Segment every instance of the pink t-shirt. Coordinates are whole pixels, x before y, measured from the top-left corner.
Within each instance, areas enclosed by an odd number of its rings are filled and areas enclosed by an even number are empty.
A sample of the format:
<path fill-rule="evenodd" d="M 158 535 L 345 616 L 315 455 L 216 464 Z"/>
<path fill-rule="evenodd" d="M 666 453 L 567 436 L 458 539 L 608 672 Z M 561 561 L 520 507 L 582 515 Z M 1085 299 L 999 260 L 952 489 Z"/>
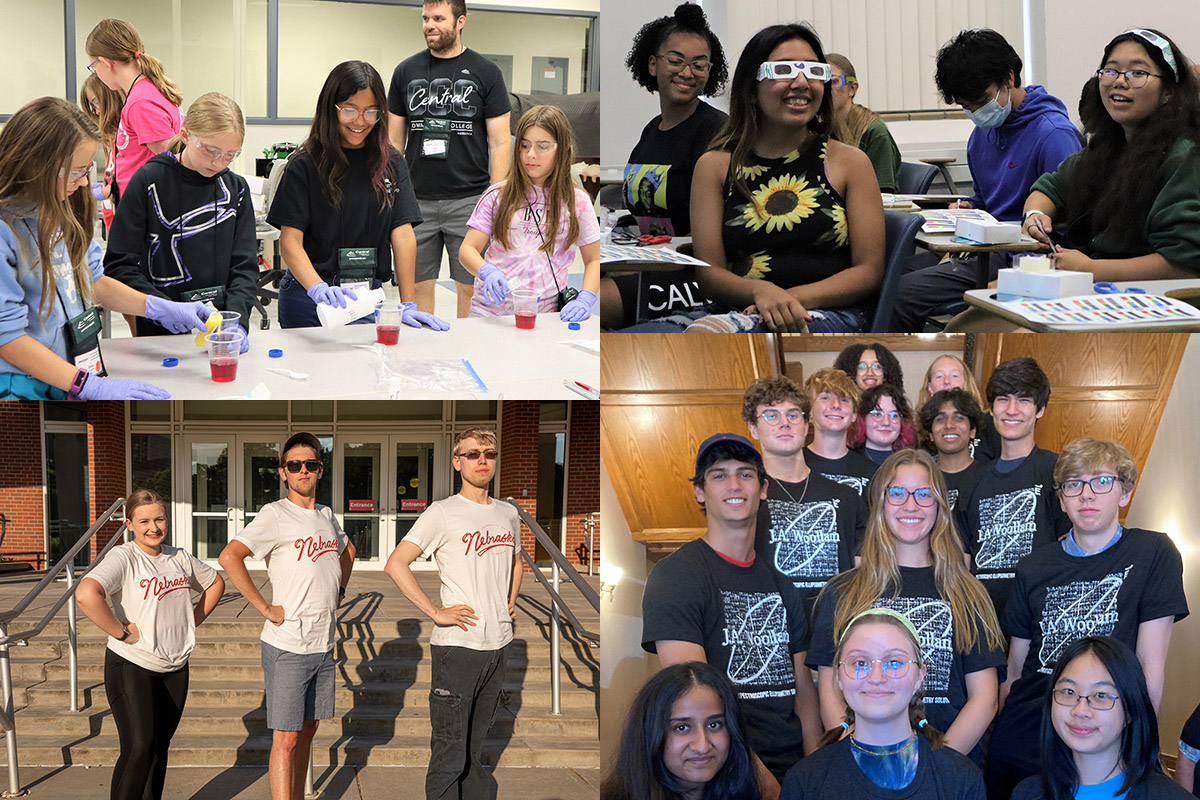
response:
<path fill-rule="evenodd" d="M 539 235 L 538 224 L 545 224 L 545 194 L 541 188 L 533 187 L 527 206 L 514 213 L 509 224 L 510 249 L 506 250 L 493 238 L 484 257 L 503 272 L 511 289 L 534 289 L 541 298 L 539 310 L 543 312 L 555 310 L 557 289 L 555 283 L 561 288 L 566 287 L 568 269 L 575 259 L 575 248 L 596 242 L 601 238 L 597 219 L 590 199 L 586 192 L 576 186 L 574 193 L 574 213 L 579 221 L 579 235 L 574 247 L 566 248 L 565 243 L 568 228 L 565 213 L 560 216 L 560 229 L 557 233 L 555 250 L 548 263 L 546 254 L 538 249 L 542 244 L 541 235 L 549 235 L 545 230 Z M 467 226 L 492 236 L 494 217 L 499 201 L 501 183 L 490 187 L 481 198 L 468 222 Z M 470 313 L 487 316 L 506 313 L 504 308 L 490 304 L 482 290 L 482 282 L 477 276 Z M 554 276 L 549 271 L 553 263 Z"/>
<path fill-rule="evenodd" d="M 149 142 L 169 140 L 179 133 L 181 125 L 180 109 L 165 98 L 147 78 L 140 77 L 133 84 L 121 113 L 115 140 L 115 182 L 119 189 L 123 189 L 137 170 L 155 154 L 144 145 Z"/>

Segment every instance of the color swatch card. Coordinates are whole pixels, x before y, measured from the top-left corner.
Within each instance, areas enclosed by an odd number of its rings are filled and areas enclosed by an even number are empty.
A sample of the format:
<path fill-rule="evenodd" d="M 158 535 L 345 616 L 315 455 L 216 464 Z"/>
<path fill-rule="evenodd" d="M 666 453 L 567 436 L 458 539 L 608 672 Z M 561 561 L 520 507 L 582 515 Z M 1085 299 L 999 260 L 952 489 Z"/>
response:
<path fill-rule="evenodd" d="M 936 210 L 924 210 L 920 212 L 925 220 L 922 226 L 922 231 L 927 234 L 955 233 L 957 219 L 962 218 L 994 222 L 998 221 L 990 213 L 977 209 L 940 209 Z"/>
<path fill-rule="evenodd" d="M 707 265 L 706 262 L 665 247 L 642 247 L 622 245 L 601 244 L 600 264 L 626 261 L 633 262 L 659 262 L 677 264 L 681 266 L 696 265 Z"/>
<path fill-rule="evenodd" d="M 1098 294 L 1066 297 L 1054 300 L 1013 299 L 1004 301 L 1003 306 L 1032 322 L 1063 326 L 1110 326 L 1128 324 L 1162 324 L 1200 322 L 1200 309 L 1169 297 L 1143 294 Z M 998 300 L 1008 296 L 999 295 Z"/>

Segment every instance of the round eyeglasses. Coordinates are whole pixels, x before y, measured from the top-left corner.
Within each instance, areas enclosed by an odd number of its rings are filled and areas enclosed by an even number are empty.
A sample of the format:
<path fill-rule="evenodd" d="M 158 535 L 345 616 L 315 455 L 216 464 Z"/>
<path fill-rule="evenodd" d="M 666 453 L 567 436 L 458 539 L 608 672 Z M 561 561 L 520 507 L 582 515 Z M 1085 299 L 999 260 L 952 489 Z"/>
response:
<path fill-rule="evenodd" d="M 348 123 L 356 120 L 361 115 L 367 123 L 376 123 L 380 118 L 381 113 L 378 109 L 372 108 L 364 111 L 350 106 L 343 106 L 335 105 L 341 120 Z"/>
<path fill-rule="evenodd" d="M 770 425 L 778 425 L 785 418 L 790 424 L 798 424 L 808 418 L 802 411 L 795 409 L 791 409 L 786 412 L 781 412 L 771 409 L 762 412 L 758 415 L 763 421 Z"/>
<path fill-rule="evenodd" d="M 890 486 L 886 489 L 885 497 L 888 504 L 895 506 L 901 506 L 905 504 L 910 494 L 919 507 L 930 507 L 936 504 L 936 498 L 931 489 L 926 487 L 910 490 L 904 487 Z"/>
<path fill-rule="evenodd" d="M 845 676 L 852 680 L 865 680 L 870 674 L 874 664 L 880 664 L 884 676 L 890 679 L 897 679 L 906 676 L 910 663 L 920 663 L 913 660 L 893 659 L 879 660 L 856 659 L 852 660 L 839 662 Z"/>
<path fill-rule="evenodd" d="M 1114 84 L 1118 76 L 1123 75 L 1131 88 L 1141 88 L 1145 86 L 1149 77 L 1161 78 L 1163 76 L 1142 70 L 1127 70 L 1123 71 L 1109 68 L 1102 68 L 1095 73 L 1101 85 L 1106 86 Z"/>
<path fill-rule="evenodd" d="M 1081 494 L 1085 483 L 1094 494 L 1106 494 L 1111 492 L 1118 479 L 1111 475 L 1099 475 L 1087 480 L 1079 479 L 1069 479 L 1060 483 L 1058 489 L 1064 497 L 1073 497 Z"/>
<path fill-rule="evenodd" d="M 899 420 L 901 416 L 899 412 L 895 411 L 886 411 L 876 408 L 868 412 L 868 416 L 878 422 L 882 421 L 885 417 L 889 420 L 894 422 Z"/>
<path fill-rule="evenodd" d="M 1111 710 L 1120 697 L 1108 692 L 1094 692 L 1090 695 L 1082 695 L 1069 688 L 1061 688 L 1053 690 L 1053 698 L 1056 704 L 1068 707 L 1076 707 L 1080 700 L 1084 700 L 1091 709 L 1103 711 Z"/>
<path fill-rule="evenodd" d="M 867 371 L 876 372 L 882 372 L 883 368 L 882 364 L 878 362 L 868 364 L 866 363 L 859 363 L 857 366 L 857 370 L 861 372 Z"/>

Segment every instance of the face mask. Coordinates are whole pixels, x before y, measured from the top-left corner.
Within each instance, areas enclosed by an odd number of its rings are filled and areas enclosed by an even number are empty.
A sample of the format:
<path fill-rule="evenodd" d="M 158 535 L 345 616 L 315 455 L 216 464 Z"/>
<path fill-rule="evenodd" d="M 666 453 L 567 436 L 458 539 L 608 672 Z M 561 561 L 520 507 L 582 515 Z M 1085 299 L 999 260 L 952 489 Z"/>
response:
<path fill-rule="evenodd" d="M 1011 110 L 1011 90 L 1005 105 L 1001 106 L 995 98 L 979 109 L 974 112 L 964 109 L 969 119 L 979 128 L 992 129 L 1001 126 L 1007 118 Z"/>

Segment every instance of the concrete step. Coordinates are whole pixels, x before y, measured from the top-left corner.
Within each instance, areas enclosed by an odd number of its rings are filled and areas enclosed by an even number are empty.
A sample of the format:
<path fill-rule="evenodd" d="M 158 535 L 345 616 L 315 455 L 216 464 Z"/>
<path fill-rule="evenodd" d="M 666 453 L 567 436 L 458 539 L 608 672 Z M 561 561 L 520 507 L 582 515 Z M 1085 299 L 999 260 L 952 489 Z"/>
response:
<path fill-rule="evenodd" d="M 337 718 L 321 722 L 321 728 L 340 737 L 397 735 L 426 737 L 430 735 L 428 708 L 378 706 L 337 709 Z M 493 737 L 554 735 L 598 739 L 598 724 L 594 708 L 564 708 L 560 715 L 551 714 L 549 710 L 527 707 L 516 710 L 501 706 L 490 730 Z M 18 711 L 16 721 L 19 739 L 26 733 L 61 736 L 63 741 L 81 741 L 92 735 L 116 734 L 116 726 L 112 715 L 107 709 L 72 712 L 42 707 L 31 707 Z M 266 711 L 262 706 L 239 713 L 232 709 L 187 705 L 175 736 L 241 737 L 267 734 Z"/>
<path fill-rule="evenodd" d="M 315 739 L 314 766 L 351 765 L 427 766 L 429 758 L 428 736 L 338 736 L 322 724 Z M 501 766 L 599 768 L 599 751 L 595 741 L 569 741 L 555 735 L 490 737 L 483 746 L 484 763 Z M 61 766 L 66 763 L 110 768 L 120 754 L 116 733 L 102 734 L 72 743 L 63 742 L 61 736 L 38 734 L 23 735 L 17 732 L 21 766 Z M 268 762 L 271 739 L 268 735 L 248 735 L 230 743 L 213 741 L 209 736 L 175 735 L 170 746 L 170 766 L 263 766 Z M 7 765 L 6 753 L 0 753 L 0 765 Z M 69 745 L 69 760 L 63 755 Z"/>

